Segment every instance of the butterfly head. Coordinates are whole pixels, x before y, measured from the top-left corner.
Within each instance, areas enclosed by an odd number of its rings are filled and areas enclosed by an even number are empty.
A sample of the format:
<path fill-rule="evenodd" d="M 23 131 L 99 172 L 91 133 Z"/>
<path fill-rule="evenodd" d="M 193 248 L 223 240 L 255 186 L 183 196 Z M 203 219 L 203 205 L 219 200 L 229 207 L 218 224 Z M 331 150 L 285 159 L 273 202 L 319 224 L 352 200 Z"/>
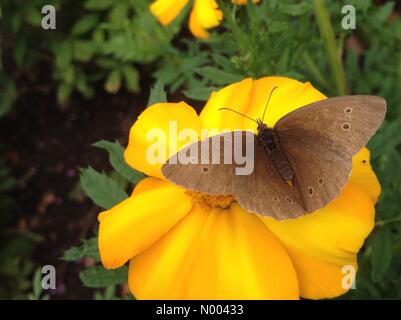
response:
<path fill-rule="evenodd" d="M 256 122 L 258 126 L 257 127 L 257 131 L 260 132 L 268 129 L 268 126 L 264 123 L 262 119 L 258 118 L 260 119 L 256 119 Z"/>

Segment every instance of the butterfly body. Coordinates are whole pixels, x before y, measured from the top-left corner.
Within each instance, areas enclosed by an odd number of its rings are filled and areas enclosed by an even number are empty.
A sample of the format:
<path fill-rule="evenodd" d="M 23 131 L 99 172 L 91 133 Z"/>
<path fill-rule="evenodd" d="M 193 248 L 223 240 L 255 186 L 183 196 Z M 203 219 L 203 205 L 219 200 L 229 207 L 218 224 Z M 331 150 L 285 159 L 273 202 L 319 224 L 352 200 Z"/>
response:
<path fill-rule="evenodd" d="M 263 147 L 266 153 L 266 156 L 270 157 L 276 170 L 277 170 L 282 179 L 286 182 L 291 182 L 294 178 L 294 171 L 292 167 L 280 145 L 279 135 L 272 129 L 265 124 L 258 120 L 258 124 L 257 131 L 258 131 L 257 138 L 258 143 Z"/>

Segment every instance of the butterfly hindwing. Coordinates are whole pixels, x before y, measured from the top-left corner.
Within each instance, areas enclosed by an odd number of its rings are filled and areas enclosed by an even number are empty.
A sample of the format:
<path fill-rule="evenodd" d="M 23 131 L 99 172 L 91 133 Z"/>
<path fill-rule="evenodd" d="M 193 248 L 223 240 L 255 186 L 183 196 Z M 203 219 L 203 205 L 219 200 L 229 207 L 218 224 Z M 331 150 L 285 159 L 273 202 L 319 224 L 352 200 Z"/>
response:
<path fill-rule="evenodd" d="M 263 148 L 257 143 L 255 138 L 255 152 L 254 171 L 249 175 L 239 176 L 236 181 L 236 185 L 235 191 L 237 199 L 240 205 L 249 211 L 257 213 L 265 216 L 269 216 L 279 220 L 298 217 L 306 213 L 299 199 L 295 193 L 293 188 L 288 185 L 279 175 L 271 160 Z"/>

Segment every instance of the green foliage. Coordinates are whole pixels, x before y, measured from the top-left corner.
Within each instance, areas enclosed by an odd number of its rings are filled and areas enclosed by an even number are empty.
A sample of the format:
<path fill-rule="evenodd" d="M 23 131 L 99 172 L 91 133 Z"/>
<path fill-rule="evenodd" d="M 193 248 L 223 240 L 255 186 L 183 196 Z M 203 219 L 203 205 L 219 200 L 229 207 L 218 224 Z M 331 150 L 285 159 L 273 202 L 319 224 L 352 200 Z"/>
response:
<path fill-rule="evenodd" d="M 81 245 L 77 247 L 72 247 L 64 252 L 64 254 L 63 259 L 67 261 L 76 261 L 80 260 L 85 257 L 89 257 L 93 259 L 97 262 L 100 261 L 100 258 L 98 250 L 98 237 L 94 237 L 87 240 L 83 240 Z"/>
<path fill-rule="evenodd" d="M 143 174 L 135 170 L 127 165 L 124 159 L 124 150 L 120 143 L 117 141 L 113 143 L 113 142 L 102 140 L 95 143 L 94 146 L 104 149 L 109 153 L 109 158 L 110 162 L 113 167 L 119 174 L 130 182 L 134 184 L 138 183 L 144 176 Z"/>
<path fill-rule="evenodd" d="M 103 290 L 103 294 L 101 291 L 96 291 L 94 296 L 95 300 L 121 300 L 121 298 L 116 291 L 116 285 L 109 285 Z M 122 299 L 127 300 L 132 298 L 130 296 L 126 296 Z"/>
<path fill-rule="evenodd" d="M 93 169 L 90 167 L 86 169 L 81 169 L 81 173 L 80 178 L 81 184 L 85 192 L 92 200 L 95 204 L 105 209 L 109 209 L 120 202 L 127 198 L 128 196 L 124 188 L 120 185 L 118 181 L 108 176 L 104 173 L 100 173 Z"/>
<path fill-rule="evenodd" d="M 0 159 L 0 252 L 0 299 L 12 299 L 24 298 L 26 292 L 30 289 L 32 285 L 29 279 L 34 271 L 35 265 L 30 259 L 37 245 L 42 239 L 36 235 L 28 232 L 18 232 L 8 227 L 13 218 L 13 211 L 15 204 L 11 194 L 14 190 L 17 184 L 16 180 L 12 175 L 4 160 Z"/>
<path fill-rule="evenodd" d="M 100 266 L 93 266 L 95 267 L 90 267 L 86 269 L 80 273 L 80 278 L 85 286 L 89 287 L 98 288 L 106 287 L 111 285 L 115 285 L 127 282 L 128 276 L 128 267 L 126 266 L 120 268 L 115 270 L 107 270 Z"/>
<path fill-rule="evenodd" d="M 42 281 L 42 275 L 41 270 L 39 267 L 35 272 L 33 277 L 32 286 L 32 292 L 28 295 L 28 299 L 31 300 L 49 300 L 50 298 L 51 297 L 47 294 L 43 294 Z"/>
<path fill-rule="evenodd" d="M 162 83 L 160 82 L 156 82 L 154 86 L 151 88 L 150 95 L 149 97 L 147 106 L 150 106 L 156 103 L 167 102 L 167 96 Z"/>
<path fill-rule="evenodd" d="M 12 47 L 12 57 L 18 67 L 28 70 L 36 65 L 44 63 L 51 66 L 51 75 L 57 86 L 57 98 L 60 105 L 66 104 L 72 92 L 76 91 L 88 98 L 93 97 L 95 85 L 101 82 L 105 90 L 114 95 L 122 89 L 135 93 L 140 90 L 140 76 L 137 67 L 150 64 L 175 52 L 175 48 L 170 44 L 173 37 L 179 30 L 179 20 L 168 27 L 161 26 L 148 10 L 149 0 L 81 1 L 54 0 L 50 3 L 57 8 L 56 30 L 44 31 L 41 27 L 41 7 L 49 3 L 44 0 L 33 0 L 28 3 L 23 0 L 4 0 L 0 5 L 1 12 L 6 12 L 1 19 L 1 38 L 5 39 L 2 44 L 5 53 L 8 47 Z M 0 115 L 9 111 L 17 95 L 15 88 L 17 79 L 12 76 L 12 70 L 7 70 L 0 78 L 0 93 L 2 97 L 0 105 Z"/>
<path fill-rule="evenodd" d="M 128 184 L 136 184 L 145 176 L 131 168 L 125 163 L 123 155 L 124 149 L 118 141 L 114 142 L 102 140 L 93 145 L 107 151 L 109 155 L 109 159 L 111 164 L 115 170 L 115 174 L 109 176 L 104 173 L 99 172 L 90 167 L 86 169 L 81 169 L 80 181 L 85 192 L 94 203 L 104 209 L 109 209 L 127 198 L 128 194 L 125 190 Z M 127 283 L 127 276 L 128 268 L 125 266 L 115 270 L 106 270 L 100 263 L 100 258 L 98 248 L 98 238 L 94 237 L 87 240 L 83 240 L 81 245 L 77 247 L 72 247 L 64 253 L 63 259 L 67 261 L 77 261 L 86 258 L 92 258 L 96 262 L 95 266 L 85 268 L 80 274 L 80 278 L 84 286 L 95 288 L 105 288 L 104 293 L 98 291 L 94 294 L 96 299 L 116 299 L 120 297 L 115 296 L 116 285 Z M 155 88 L 157 94 L 153 92 L 154 99 L 165 99 L 165 94 L 162 88 Z"/>
<path fill-rule="evenodd" d="M 0 299 L 18 299 L 25 298 L 25 293 L 33 286 L 29 279 L 34 271 L 35 265 L 31 260 L 33 252 L 37 245 L 42 239 L 35 234 L 15 232 L 10 230 L 4 229 L 0 237 L 1 246 L 0 249 Z"/>
<path fill-rule="evenodd" d="M 127 276 L 128 268 L 125 266 L 115 270 L 107 270 L 99 264 L 100 258 L 98 248 L 98 237 L 94 237 L 87 240 L 83 240 L 81 245 L 77 247 L 72 247 L 64 253 L 63 259 L 67 261 L 77 261 L 87 257 L 94 259 L 97 264 L 94 266 L 88 267 L 81 271 L 79 276 L 85 286 L 93 288 L 105 288 L 104 295 L 98 291 L 94 294 L 96 299 L 118 299 L 115 295 L 115 286 L 126 283 L 127 281 Z"/>

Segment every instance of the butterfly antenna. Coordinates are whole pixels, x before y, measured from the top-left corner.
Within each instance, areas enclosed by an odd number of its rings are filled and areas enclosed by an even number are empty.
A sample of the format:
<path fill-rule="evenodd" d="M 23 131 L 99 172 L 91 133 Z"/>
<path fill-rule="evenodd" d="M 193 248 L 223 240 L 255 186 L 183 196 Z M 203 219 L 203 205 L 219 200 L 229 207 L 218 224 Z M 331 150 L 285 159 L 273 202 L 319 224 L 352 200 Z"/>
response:
<path fill-rule="evenodd" d="M 226 110 L 231 111 L 240 115 L 256 123 L 257 124 L 259 123 L 256 120 L 249 117 L 244 114 L 232 109 L 228 108 L 221 108 L 218 110 Z"/>
<path fill-rule="evenodd" d="M 264 120 L 265 115 L 269 102 L 271 97 L 273 92 L 275 92 L 273 91 L 279 87 L 277 86 L 275 86 L 271 91 L 269 96 L 262 116 L 262 123 Z"/>

